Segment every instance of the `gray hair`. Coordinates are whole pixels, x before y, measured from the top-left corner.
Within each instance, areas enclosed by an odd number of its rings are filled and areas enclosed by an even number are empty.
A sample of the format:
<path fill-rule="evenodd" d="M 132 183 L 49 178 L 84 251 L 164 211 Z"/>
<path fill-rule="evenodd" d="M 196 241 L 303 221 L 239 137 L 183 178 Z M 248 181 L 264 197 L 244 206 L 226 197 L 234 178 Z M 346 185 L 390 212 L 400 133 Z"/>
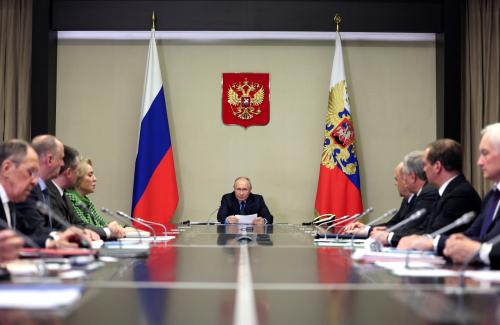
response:
<path fill-rule="evenodd" d="M 234 182 L 233 185 L 234 183 L 233 187 L 236 183 L 237 182 L 241 180 L 244 180 L 248 182 L 250 190 L 251 188 L 252 190 L 252 185 L 250 180 L 249 178 L 244 176 L 239 176 L 241 177 L 237 177 Z"/>
<path fill-rule="evenodd" d="M 498 122 L 486 126 L 481 132 L 482 137 L 483 136 L 488 135 L 490 138 L 492 143 L 497 151 L 498 152 L 500 152 L 500 123 Z"/>
<path fill-rule="evenodd" d="M 418 178 L 424 181 L 426 181 L 427 180 L 426 175 L 423 168 L 423 161 L 422 157 L 423 153 L 422 151 L 412 151 L 404 157 L 403 164 L 403 171 L 406 175 L 407 174 L 415 173 Z"/>
<path fill-rule="evenodd" d="M 5 160 L 9 160 L 13 162 L 17 167 L 25 157 L 30 146 L 26 141 L 19 139 L 12 139 L 0 144 L 0 164 L 2 164 Z"/>

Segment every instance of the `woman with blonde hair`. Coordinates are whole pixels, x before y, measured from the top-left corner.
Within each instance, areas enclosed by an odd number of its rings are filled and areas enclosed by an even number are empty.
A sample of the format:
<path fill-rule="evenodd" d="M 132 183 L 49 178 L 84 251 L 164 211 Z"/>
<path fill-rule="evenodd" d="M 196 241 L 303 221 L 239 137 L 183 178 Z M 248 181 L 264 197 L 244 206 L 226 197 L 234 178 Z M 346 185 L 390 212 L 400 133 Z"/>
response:
<path fill-rule="evenodd" d="M 93 203 L 87 196 L 95 191 L 96 183 L 97 179 L 94 173 L 91 159 L 82 159 L 78 164 L 76 170 L 76 182 L 74 188 L 70 189 L 66 192 L 66 195 L 71 202 L 74 210 L 84 223 L 93 225 L 98 227 L 102 227 L 105 233 L 103 237 L 101 233 L 101 238 L 105 239 L 114 238 L 120 238 L 125 236 L 125 229 L 115 221 L 110 222 L 108 223 L 97 211 Z"/>

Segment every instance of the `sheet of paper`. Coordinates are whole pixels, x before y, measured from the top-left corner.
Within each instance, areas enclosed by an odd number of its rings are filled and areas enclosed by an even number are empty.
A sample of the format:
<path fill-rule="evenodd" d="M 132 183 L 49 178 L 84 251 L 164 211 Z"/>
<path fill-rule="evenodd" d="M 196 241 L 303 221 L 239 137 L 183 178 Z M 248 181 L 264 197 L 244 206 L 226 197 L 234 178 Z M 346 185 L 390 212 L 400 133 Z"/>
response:
<path fill-rule="evenodd" d="M 127 237 L 118 239 L 120 242 L 127 243 L 139 243 L 142 239 L 142 242 L 150 243 L 151 242 L 165 242 L 177 238 L 174 236 L 156 236 L 156 240 L 154 237 L 138 238 L 131 238 Z"/>
<path fill-rule="evenodd" d="M 359 247 L 363 247 L 364 243 L 364 240 L 354 240 L 353 244 L 350 240 L 337 240 L 339 241 L 332 239 L 315 239 L 314 241 L 317 246 L 326 247 L 346 247 L 348 248 L 353 246 L 359 248 Z"/>
<path fill-rule="evenodd" d="M 238 223 L 241 224 L 252 224 L 253 220 L 254 220 L 257 218 L 257 214 L 252 214 L 250 215 L 236 215 L 236 216 L 238 219 Z"/>
<path fill-rule="evenodd" d="M 134 242 L 117 242 L 119 241 L 106 242 L 103 246 L 103 248 L 121 250 L 119 249 L 136 250 L 142 250 L 149 249 L 149 242 L 140 242 L 136 239 L 134 239 Z"/>
<path fill-rule="evenodd" d="M 381 261 L 373 263 L 377 266 L 391 270 L 395 270 L 404 269 L 407 267 L 406 262 L 402 261 L 396 261 L 382 262 Z M 426 269 L 435 269 L 437 268 L 436 264 L 430 263 L 425 262 L 413 261 L 410 260 L 408 264 L 409 268 Z"/>
<path fill-rule="evenodd" d="M 362 260 L 366 262 L 391 261 L 405 261 L 407 257 L 408 252 L 400 250 L 386 250 L 384 247 L 384 251 L 380 252 L 374 252 L 364 249 L 356 249 L 352 255 L 352 260 Z M 431 263 L 436 264 L 445 264 L 445 260 L 440 256 L 434 255 L 436 254 L 430 252 L 410 251 L 409 254 L 410 261 L 415 262 L 415 261 Z"/>
<path fill-rule="evenodd" d="M 500 271 L 484 270 L 477 270 L 471 271 L 473 270 L 469 271 L 466 271 L 465 274 L 466 276 L 478 281 L 487 281 L 500 282 Z"/>
<path fill-rule="evenodd" d="M 82 291 L 82 286 L 62 285 L 0 285 L 0 308 L 11 308 L 34 309 L 53 309 L 72 305 L 74 303 L 81 297 Z"/>
<path fill-rule="evenodd" d="M 410 269 L 400 268 L 402 269 L 397 269 L 392 271 L 393 274 L 400 276 L 423 277 L 449 277 L 458 276 L 459 272 L 451 270 L 441 269 L 416 269 L 408 268 Z"/>
<path fill-rule="evenodd" d="M 127 238 L 136 238 L 143 237 L 141 238 L 149 237 L 151 236 L 150 232 L 141 230 L 137 230 L 132 228 L 128 228 L 130 229 L 126 231 L 125 236 Z M 125 229 L 127 229 L 126 227 Z"/>

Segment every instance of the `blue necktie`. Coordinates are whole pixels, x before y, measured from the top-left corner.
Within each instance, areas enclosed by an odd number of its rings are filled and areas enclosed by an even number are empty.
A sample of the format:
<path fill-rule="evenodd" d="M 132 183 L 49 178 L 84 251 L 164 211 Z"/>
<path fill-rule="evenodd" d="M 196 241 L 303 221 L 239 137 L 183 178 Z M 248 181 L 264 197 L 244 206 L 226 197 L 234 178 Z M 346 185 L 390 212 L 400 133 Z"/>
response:
<path fill-rule="evenodd" d="M 240 204 L 240 215 L 244 215 L 245 213 L 244 214 L 245 206 L 245 201 L 241 201 Z"/>
<path fill-rule="evenodd" d="M 494 215 L 500 196 L 500 191 L 499 191 L 495 189 L 492 194 L 485 208 L 486 215 L 485 215 L 482 226 L 480 234 L 480 237 L 482 237 L 487 233 L 488 229 L 491 224 L 493 220 Z"/>
<path fill-rule="evenodd" d="M 45 204 L 50 207 L 50 199 L 48 191 L 48 188 L 45 188 L 42 192 Z M 52 230 L 53 226 L 52 222 L 52 218 L 49 212 L 48 219 L 49 226 Z"/>

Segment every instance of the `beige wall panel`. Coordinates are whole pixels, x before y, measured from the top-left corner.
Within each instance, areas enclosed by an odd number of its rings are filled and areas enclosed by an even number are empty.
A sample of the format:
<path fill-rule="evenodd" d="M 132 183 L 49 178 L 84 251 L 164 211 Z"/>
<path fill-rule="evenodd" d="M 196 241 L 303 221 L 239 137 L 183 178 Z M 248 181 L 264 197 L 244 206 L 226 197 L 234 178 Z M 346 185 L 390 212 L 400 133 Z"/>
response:
<path fill-rule="evenodd" d="M 239 175 L 247 175 L 252 179 L 255 193 L 263 194 L 277 222 L 298 223 L 313 217 L 314 205 L 334 44 L 329 42 L 265 42 L 197 43 L 162 41 L 158 45 L 165 89 L 180 199 L 174 222 L 186 219 L 204 221 L 219 204 L 221 195 L 232 190 L 233 179 Z M 58 41 L 57 110 L 56 133 L 62 141 L 79 149 L 81 153 L 93 159 L 98 180 L 97 192 L 91 196 L 97 205 L 129 211 L 147 45 L 146 41 Z M 398 205 L 400 201 L 393 186 L 392 169 L 405 153 L 424 146 L 436 137 L 435 50 L 433 43 L 406 43 L 344 42 L 344 57 L 355 127 L 357 133 L 364 203 L 375 208 L 375 215 Z M 271 120 L 267 126 L 244 128 L 223 125 L 221 119 L 221 76 L 222 72 L 269 72 L 271 83 Z"/>

